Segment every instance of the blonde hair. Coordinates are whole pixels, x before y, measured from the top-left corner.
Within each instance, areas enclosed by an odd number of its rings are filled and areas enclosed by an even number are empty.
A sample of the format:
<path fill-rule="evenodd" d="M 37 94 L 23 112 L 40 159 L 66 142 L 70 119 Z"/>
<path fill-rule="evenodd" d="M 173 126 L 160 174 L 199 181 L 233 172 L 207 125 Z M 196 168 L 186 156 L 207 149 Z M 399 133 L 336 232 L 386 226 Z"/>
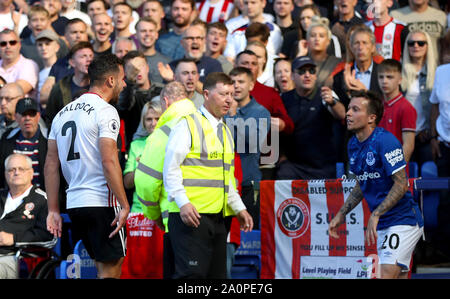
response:
<path fill-rule="evenodd" d="M 419 30 L 412 30 L 407 36 L 403 51 L 403 55 L 402 62 L 403 66 L 402 71 L 402 75 L 403 79 L 401 84 L 402 90 L 406 91 L 412 84 L 417 77 L 417 71 L 412 63 L 408 48 L 407 41 L 411 38 L 412 34 L 419 33 L 423 34 L 426 39 L 428 48 L 426 53 L 425 64 L 427 69 L 426 88 L 428 90 L 432 90 L 434 82 L 435 74 L 435 69 L 436 71 L 438 57 L 435 57 L 434 53 L 435 53 L 434 45 L 431 40 L 429 34 L 423 31 Z"/>
<path fill-rule="evenodd" d="M 317 16 L 313 16 L 311 22 L 311 23 L 306 33 L 306 38 L 309 39 L 311 32 L 314 27 L 321 27 L 325 29 L 327 33 L 328 39 L 329 40 L 331 40 L 332 36 L 332 33 L 329 27 L 329 22 L 328 18 Z"/>
<path fill-rule="evenodd" d="M 160 101 L 154 100 L 147 102 L 143 107 L 141 113 L 141 122 L 142 126 L 146 131 L 147 129 L 145 126 L 145 117 L 147 113 L 150 109 L 155 111 L 158 115 L 161 115 L 162 114 L 162 110 Z"/>

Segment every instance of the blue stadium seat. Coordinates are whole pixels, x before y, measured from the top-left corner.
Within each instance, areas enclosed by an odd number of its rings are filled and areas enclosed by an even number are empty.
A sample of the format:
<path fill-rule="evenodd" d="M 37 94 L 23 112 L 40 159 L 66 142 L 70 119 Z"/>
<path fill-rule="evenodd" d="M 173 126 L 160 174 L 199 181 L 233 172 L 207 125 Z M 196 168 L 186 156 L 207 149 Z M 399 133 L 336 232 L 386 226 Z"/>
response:
<path fill-rule="evenodd" d="M 336 165 L 336 178 L 342 178 L 342 177 L 345 173 L 345 168 L 344 163 L 340 162 L 337 162 Z"/>
<path fill-rule="evenodd" d="M 425 225 L 424 228 L 426 232 L 430 232 L 437 228 L 437 212 L 439 204 L 439 191 L 423 191 L 423 212 Z M 438 177 L 437 166 L 433 161 L 427 161 L 422 165 L 421 170 L 421 178 L 434 178 Z"/>
<path fill-rule="evenodd" d="M 260 230 L 254 230 L 250 232 L 241 232 L 241 243 L 240 247 L 236 250 L 235 257 L 235 261 L 232 267 L 231 271 L 231 275 L 233 279 L 255 279 L 259 278 L 260 274 L 261 262 L 261 249 Z"/>
<path fill-rule="evenodd" d="M 424 178 L 433 178 L 438 177 L 437 166 L 434 161 L 427 161 L 422 164 L 421 171 L 421 176 Z"/>
<path fill-rule="evenodd" d="M 60 270 L 59 277 L 62 279 L 72 278 L 79 279 L 93 279 L 97 278 L 97 270 L 95 266 L 95 262 L 90 257 L 81 240 L 76 243 L 73 254 L 68 256 L 67 260 L 61 262 L 60 266 Z"/>

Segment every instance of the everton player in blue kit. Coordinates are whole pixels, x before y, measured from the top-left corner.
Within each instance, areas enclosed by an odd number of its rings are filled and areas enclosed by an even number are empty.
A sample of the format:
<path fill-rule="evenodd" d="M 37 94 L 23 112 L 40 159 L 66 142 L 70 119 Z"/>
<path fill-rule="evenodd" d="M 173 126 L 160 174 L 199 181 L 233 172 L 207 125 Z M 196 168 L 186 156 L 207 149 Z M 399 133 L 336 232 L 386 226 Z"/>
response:
<path fill-rule="evenodd" d="M 396 137 L 382 128 L 377 126 L 383 115 L 383 101 L 370 91 L 359 91 L 352 93 L 346 116 L 348 130 L 356 134 L 348 142 L 348 153 L 351 173 L 355 174 L 357 181 L 355 186 L 345 203 L 329 224 L 329 234 L 333 237 L 338 238 L 337 229 L 339 225 L 345 221 L 345 216 L 365 198 L 369 206 L 371 214 L 367 227 L 365 237 L 367 244 L 377 244 L 377 250 L 381 267 L 381 278 L 407 278 L 412 253 L 423 231 L 423 220 L 420 211 L 409 190 L 405 167 L 406 163 L 403 156 L 402 146 Z"/>

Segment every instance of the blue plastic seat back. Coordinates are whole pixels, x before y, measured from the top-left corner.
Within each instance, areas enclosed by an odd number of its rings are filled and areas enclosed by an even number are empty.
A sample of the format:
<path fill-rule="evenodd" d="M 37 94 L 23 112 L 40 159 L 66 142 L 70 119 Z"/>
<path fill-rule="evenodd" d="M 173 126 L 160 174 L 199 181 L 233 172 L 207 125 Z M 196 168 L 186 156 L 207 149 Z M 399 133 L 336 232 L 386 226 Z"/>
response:
<path fill-rule="evenodd" d="M 432 161 L 427 161 L 422 164 L 421 171 L 421 176 L 424 178 L 431 178 L 438 177 L 437 165 Z"/>
<path fill-rule="evenodd" d="M 250 232 L 241 232 L 241 243 L 236 251 L 234 264 L 231 270 L 232 278 L 237 279 L 255 279 L 259 278 L 260 273 L 261 261 L 261 247 L 260 230 L 254 230 Z"/>
<path fill-rule="evenodd" d="M 97 269 L 96 269 L 94 260 L 90 257 L 82 241 L 80 239 L 75 246 L 74 251 L 74 255 L 78 255 L 80 259 L 80 270 L 81 277 L 79 278 L 86 279 L 95 279 L 97 276 Z"/>
<path fill-rule="evenodd" d="M 437 213 L 439 204 L 439 200 L 440 200 L 438 191 L 423 191 L 423 211 L 425 226 L 424 224 L 424 229 L 429 232 L 438 227 L 438 223 L 437 218 Z M 421 178 L 437 178 L 438 174 L 437 165 L 432 161 L 428 161 L 423 163 L 421 169 Z"/>

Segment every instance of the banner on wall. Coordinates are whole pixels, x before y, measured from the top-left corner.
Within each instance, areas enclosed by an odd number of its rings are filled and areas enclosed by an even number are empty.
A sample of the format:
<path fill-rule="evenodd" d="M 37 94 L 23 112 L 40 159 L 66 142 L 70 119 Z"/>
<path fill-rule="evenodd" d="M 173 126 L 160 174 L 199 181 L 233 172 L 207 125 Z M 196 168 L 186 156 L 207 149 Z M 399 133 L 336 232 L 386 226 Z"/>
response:
<path fill-rule="evenodd" d="M 347 215 L 346 222 L 339 227 L 340 239 L 334 239 L 328 235 L 328 224 L 341 207 L 355 185 L 355 180 L 339 180 L 285 181 L 262 181 L 260 188 L 261 214 L 261 238 L 261 278 L 269 279 L 278 278 L 371 278 L 376 254 L 376 246 L 367 247 L 364 241 L 364 229 L 367 225 L 370 214 L 369 208 L 364 200 Z"/>

